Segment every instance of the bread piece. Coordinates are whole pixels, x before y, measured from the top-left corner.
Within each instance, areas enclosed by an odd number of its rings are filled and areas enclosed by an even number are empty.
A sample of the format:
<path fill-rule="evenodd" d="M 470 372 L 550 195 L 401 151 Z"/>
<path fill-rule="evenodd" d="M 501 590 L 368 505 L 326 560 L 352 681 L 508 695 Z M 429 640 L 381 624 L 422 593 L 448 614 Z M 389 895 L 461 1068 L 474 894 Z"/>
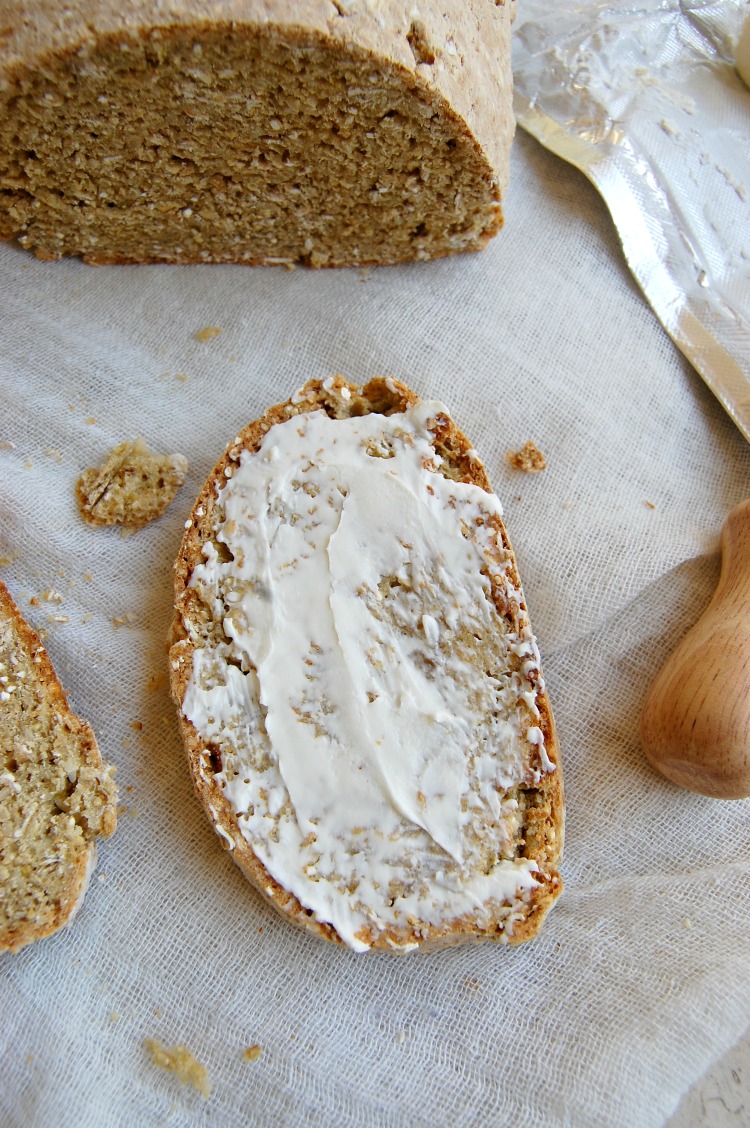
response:
<path fill-rule="evenodd" d="M 360 949 L 411 950 L 486 939 L 516 942 L 533 937 L 562 886 L 557 869 L 563 839 L 563 794 L 554 724 L 511 548 L 483 466 L 440 404 L 424 404 L 397 380 L 377 378 L 361 389 L 338 377 L 310 383 L 243 430 L 223 455 L 196 502 L 176 565 L 176 609 L 170 654 L 172 687 L 196 791 L 226 848 L 252 883 L 290 920 L 329 940 Z"/>
<path fill-rule="evenodd" d="M 161 456 L 152 454 L 143 439 L 139 438 L 132 442 L 124 442 L 111 450 L 101 467 L 86 469 L 78 480 L 76 490 L 79 509 L 84 520 L 93 525 L 120 525 L 134 529 L 140 528 L 159 517 L 171 503 L 185 479 L 188 467 L 187 460 L 181 455 Z"/>
<path fill-rule="evenodd" d="M 499 230 L 513 131 L 510 31 L 514 0 L 426 0 L 417 8 L 391 0 L 153 0 L 0 0 L 0 238 L 14 238 L 45 260 L 80 254 L 86 262 L 226 262 L 331 266 L 393 263 L 479 249 Z"/>
<path fill-rule="evenodd" d="M 506 452 L 506 459 L 514 469 L 520 470 L 526 473 L 536 473 L 543 472 L 547 465 L 544 456 L 533 441 L 529 440 L 518 450 Z"/>
<path fill-rule="evenodd" d="M 182 1085 L 189 1085 L 196 1089 L 207 1100 L 212 1090 L 212 1084 L 206 1069 L 184 1045 L 169 1047 L 155 1039 L 147 1038 L 145 1044 L 150 1053 L 153 1064 L 158 1067 L 174 1074 Z"/>
<path fill-rule="evenodd" d="M 103 765 L 92 729 L 72 712 L 40 639 L 22 617 L 4 585 L 0 582 L 0 833 L 0 950 L 16 951 L 28 943 L 51 934 L 71 920 L 82 899 L 96 859 L 95 838 L 110 836 L 116 827 L 116 790 L 112 769 Z"/>

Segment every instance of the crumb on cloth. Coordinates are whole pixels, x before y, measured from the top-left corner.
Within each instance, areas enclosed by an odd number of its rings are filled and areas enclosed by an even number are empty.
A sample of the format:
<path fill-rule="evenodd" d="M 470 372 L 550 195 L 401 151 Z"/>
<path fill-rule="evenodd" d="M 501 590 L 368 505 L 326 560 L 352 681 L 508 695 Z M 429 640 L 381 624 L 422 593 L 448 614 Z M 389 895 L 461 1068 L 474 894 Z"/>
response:
<path fill-rule="evenodd" d="M 145 1044 L 149 1051 L 154 1065 L 169 1072 L 173 1073 L 182 1084 L 192 1086 L 206 1098 L 210 1096 L 212 1086 L 206 1069 L 183 1044 L 169 1048 L 156 1039 L 146 1038 Z"/>
<path fill-rule="evenodd" d="M 204 342 L 220 335 L 222 331 L 218 326 L 209 325 L 196 332 L 195 336 L 197 340 Z"/>
<path fill-rule="evenodd" d="M 76 491 L 79 509 L 84 520 L 93 525 L 118 525 L 133 529 L 140 528 L 162 515 L 174 498 L 186 478 L 188 467 L 187 460 L 180 454 L 165 456 L 152 454 L 142 438 L 120 444 L 111 450 L 100 467 L 86 469 L 77 481 Z"/>
<path fill-rule="evenodd" d="M 262 1051 L 262 1047 L 256 1043 L 246 1048 L 243 1052 L 243 1059 L 250 1062 L 256 1061 L 261 1057 Z"/>
<path fill-rule="evenodd" d="M 506 451 L 506 459 L 514 468 L 528 473 L 537 473 L 546 470 L 546 461 L 543 455 L 534 442 L 528 440 L 519 451 Z"/>

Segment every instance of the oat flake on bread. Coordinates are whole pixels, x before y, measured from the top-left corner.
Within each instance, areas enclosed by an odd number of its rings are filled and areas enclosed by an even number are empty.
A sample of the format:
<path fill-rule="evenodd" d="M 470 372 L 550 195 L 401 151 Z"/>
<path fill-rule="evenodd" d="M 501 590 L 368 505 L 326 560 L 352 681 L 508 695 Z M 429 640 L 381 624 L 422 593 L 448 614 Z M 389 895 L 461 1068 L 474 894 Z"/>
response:
<path fill-rule="evenodd" d="M 15 238 L 45 261 L 78 254 L 88 262 L 231 262 L 323 266 L 393 263 L 480 249 L 500 229 L 513 131 L 510 37 L 514 0 L 425 0 L 411 7 L 396 0 L 39 0 L 0 0 L 0 238 Z"/>
<path fill-rule="evenodd" d="M 170 654 L 172 686 L 196 790 L 224 845 L 254 885 L 288 918 L 321 936 L 357 949 L 412 950 L 485 939 L 516 942 L 533 937 L 562 886 L 557 869 L 562 847 L 563 794 L 554 724 L 515 562 L 496 499 L 478 457 L 440 404 L 424 402 L 397 380 L 377 378 L 361 389 L 337 377 L 313 382 L 247 427 L 228 448 L 197 500 L 176 565 L 176 610 Z"/>

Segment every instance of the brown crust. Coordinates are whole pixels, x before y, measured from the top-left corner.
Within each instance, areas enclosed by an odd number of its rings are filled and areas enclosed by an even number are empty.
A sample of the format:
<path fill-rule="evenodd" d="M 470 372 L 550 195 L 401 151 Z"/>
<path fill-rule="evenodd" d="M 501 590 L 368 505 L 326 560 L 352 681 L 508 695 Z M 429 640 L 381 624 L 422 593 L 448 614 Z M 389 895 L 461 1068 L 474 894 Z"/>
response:
<path fill-rule="evenodd" d="M 81 768 L 90 769 L 108 795 L 109 801 L 104 804 L 96 830 L 85 834 L 85 848 L 79 852 L 72 869 L 66 876 L 66 887 L 59 902 L 49 907 L 42 920 L 35 922 L 19 920 L 0 931 L 0 949 L 14 952 L 31 942 L 52 934 L 70 920 L 80 904 L 95 857 L 95 837 L 110 837 L 116 827 L 116 789 L 109 769 L 104 765 L 93 730 L 87 722 L 72 712 L 65 693 L 40 638 L 23 617 L 4 584 L 0 580 L 0 619 L 11 624 L 21 648 L 33 663 L 36 673 L 34 680 L 35 689 L 60 717 L 60 725 L 75 743 Z"/>
<path fill-rule="evenodd" d="M 175 611 L 170 638 L 170 681 L 195 791 L 220 837 L 221 843 L 256 889 L 293 923 L 334 943 L 344 943 L 332 927 L 314 920 L 294 895 L 273 879 L 241 834 L 234 814 L 213 776 L 218 770 L 218 750 L 203 741 L 181 710 L 190 675 L 193 649 L 184 624 L 201 606 L 189 583 L 193 568 L 202 560 L 202 545 L 211 538 L 212 515 L 219 487 L 227 481 L 226 471 L 238 465 L 242 450 L 256 451 L 270 427 L 302 412 L 322 409 L 334 417 L 343 416 L 342 404 L 347 404 L 347 415 L 375 412 L 390 414 L 403 411 L 420 400 L 416 393 L 395 379 L 376 378 L 360 388 L 337 376 L 331 381 L 310 380 L 294 398 L 272 407 L 245 428 L 226 449 L 196 500 L 175 566 Z M 391 951 L 417 942 L 421 951 L 486 940 L 501 940 L 515 944 L 535 937 L 547 912 L 563 888 L 557 868 L 563 849 L 564 797 L 556 731 L 548 696 L 544 691 L 536 696 L 541 718 L 536 722 L 544 733 L 546 751 L 557 770 L 542 775 L 538 783 L 522 789 L 525 810 L 523 854 L 538 861 L 538 884 L 526 901 L 522 917 L 507 933 L 502 921 L 483 928 L 470 916 L 430 928 L 426 936 L 415 936 L 410 930 L 391 928 L 377 937 L 363 937 L 373 948 Z M 435 419 L 436 450 L 448 461 L 457 478 L 491 492 L 490 480 L 467 439 L 446 414 Z M 520 592 L 522 588 L 507 533 L 499 517 L 495 525 L 511 560 L 508 577 Z M 492 590 L 499 614 L 509 615 L 497 590 Z M 343 385 L 350 390 L 350 400 L 344 401 L 338 391 Z M 522 596 L 519 612 L 526 617 L 526 608 Z"/>

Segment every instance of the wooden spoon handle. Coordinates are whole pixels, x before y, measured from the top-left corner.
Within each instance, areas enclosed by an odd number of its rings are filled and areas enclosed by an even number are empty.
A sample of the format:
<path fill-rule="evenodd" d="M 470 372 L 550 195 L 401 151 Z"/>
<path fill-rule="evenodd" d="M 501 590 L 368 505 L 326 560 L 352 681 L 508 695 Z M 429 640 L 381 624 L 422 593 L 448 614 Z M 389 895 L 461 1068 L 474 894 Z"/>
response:
<path fill-rule="evenodd" d="M 733 799 L 750 797 L 750 499 L 732 509 L 722 529 L 722 568 L 716 591 L 704 613 L 676 649 L 654 681 L 644 703 L 641 718 L 641 742 L 648 761 L 667 778 L 692 791 L 716 798 Z"/>

